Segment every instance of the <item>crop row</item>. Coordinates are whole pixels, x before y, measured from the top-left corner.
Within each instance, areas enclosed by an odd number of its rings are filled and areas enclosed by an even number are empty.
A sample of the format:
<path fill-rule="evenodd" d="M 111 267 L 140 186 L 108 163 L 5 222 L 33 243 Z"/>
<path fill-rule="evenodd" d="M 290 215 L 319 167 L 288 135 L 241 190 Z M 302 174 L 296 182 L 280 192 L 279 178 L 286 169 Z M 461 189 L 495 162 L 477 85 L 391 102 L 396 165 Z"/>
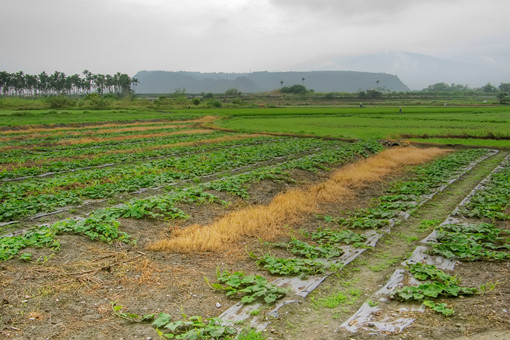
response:
<path fill-rule="evenodd" d="M 408 181 L 401 181 L 396 183 L 388 189 L 385 195 L 379 197 L 378 204 L 373 207 L 366 209 L 360 209 L 349 214 L 345 217 L 335 218 L 328 217 L 327 219 L 334 222 L 340 226 L 344 227 L 360 229 L 373 228 L 377 229 L 389 225 L 389 220 L 396 217 L 403 212 L 409 213 L 416 209 L 438 188 L 448 183 L 452 177 L 472 162 L 487 154 L 487 150 L 483 149 L 473 149 L 456 152 L 454 153 L 425 165 L 414 168 L 415 175 L 413 179 Z"/>
<path fill-rule="evenodd" d="M 3 131 L 3 135 L 6 137 L 30 137 L 34 135 L 42 136 L 46 135 L 50 136 L 56 134 L 62 134 L 78 132 L 78 133 L 85 132 L 92 132 L 105 131 L 103 132 L 113 131 L 121 129 L 142 128 L 148 127 L 149 128 L 167 125 L 180 125 L 184 126 L 189 125 L 193 121 L 176 121 L 166 120 L 164 121 L 150 122 L 140 123 L 142 122 L 130 123 L 102 124 L 98 125 L 72 126 L 58 127 L 45 127 L 47 128 L 39 127 L 40 128 L 35 127 L 26 129 L 17 130 Z"/>
<path fill-rule="evenodd" d="M 465 287 L 460 285 L 461 279 L 456 276 L 452 276 L 441 269 L 452 271 L 458 261 L 500 261 L 510 259 L 510 231 L 476 219 L 489 218 L 493 220 L 506 219 L 506 215 L 501 213 L 502 206 L 498 200 L 495 206 L 480 198 L 489 197 L 495 198 L 501 194 L 499 186 L 508 186 L 508 177 L 504 181 L 505 172 L 508 176 L 508 158 L 488 177 L 478 185 L 440 225 L 436 226 L 431 234 L 422 241 L 428 247 L 418 246 L 406 262 L 405 268 L 397 269 L 384 287 L 373 295 L 368 301 L 388 301 L 387 297 L 403 302 L 417 302 L 445 316 L 453 315 L 455 311 L 453 307 L 445 302 L 444 298 L 464 297 L 482 292 L 487 289 L 483 284 L 479 287 Z M 389 331 L 397 333 L 413 323 L 414 319 L 393 312 L 398 308 L 413 311 L 420 311 L 416 305 L 394 306 L 395 302 L 387 302 L 381 307 L 375 307 L 366 303 L 349 319 L 341 326 L 355 333 L 360 328 L 372 332 L 376 331 L 387 335 Z M 407 276 L 411 285 L 404 285 Z"/>
<path fill-rule="evenodd" d="M 58 147 L 53 147 L 39 146 L 35 148 L 26 150 L 15 149 L 9 150 L 4 150 L 0 156 L 0 163 L 17 163 L 21 164 L 25 162 L 59 158 L 78 158 L 110 152 L 119 152 L 131 150 L 140 150 L 158 146 L 176 143 L 193 141 L 210 138 L 225 136 L 234 134 L 218 131 L 212 131 L 208 133 L 198 134 L 188 134 L 184 130 L 182 134 L 178 134 L 153 138 L 145 138 L 133 139 L 129 141 L 119 141 L 97 142 L 91 143 L 84 145 L 62 145 Z M 4 178 L 14 178 L 10 174 Z"/>
<path fill-rule="evenodd" d="M 212 202 L 228 204 L 207 190 L 225 191 L 243 197 L 247 196 L 245 185 L 250 182 L 266 179 L 286 179 L 285 171 L 300 166 L 307 169 L 316 169 L 324 164 L 343 163 L 351 161 L 358 157 L 367 155 L 381 150 L 380 145 L 374 141 L 366 141 L 350 145 L 346 145 L 342 148 L 328 148 L 312 156 L 308 155 L 302 158 L 302 164 L 297 160 L 287 163 L 260 168 L 247 173 L 229 176 L 208 183 L 198 184 L 186 187 L 178 188 L 171 193 L 142 199 L 134 199 L 123 205 L 96 210 L 85 219 L 69 219 L 47 226 L 38 227 L 23 235 L 4 237 L 0 238 L 0 257 L 11 258 L 25 247 L 32 246 L 45 246 L 52 243 L 46 241 L 40 244 L 36 241 L 27 241 L 27 238 L 31 240 L 33 233 L 55 236 L 64 231 L 69 232 L 76 230 L 83 234 L 95 239 L 100 239 L 104 236 L 104 241 L 112 241 L 109 235 L 116 234 L 109 228 L 114 226 L 117 230 L 120 224 L 118 218 L 142 218 L 146 217 L 171 219 L 188 217 L 186 213 L 176 206 L 180 203 L 195 203 Z M 123 240 L 128 241 L 131 237 L 118 231 L 117 232 Z M 325 155 L 323 160 L 321 154 Z M 101 236 L 104 230 L 105 235 Z M 315 168 L 311 165 L 315 164 Z"/>
<path fill-rule="evenodd" d="M 369 209 L 362 209 L 347 213 L 347 217 L 337 218 L 326 216 L 324 220 L 338 224 L 333 228 L 320 228 L 315 231 L 302 234 L 301 240 L 293 238 L 288 242 L 273 244 L 272 246 L 286 249 L 292 256 L 276 257 L 269 253 L 258 256 L 252 254 L 258 266 L 274 275 L 284 276 L 272 283 L 278 286 L 290 285 L 294 294 L 305 297 L 327 276 L 327 272 L 333 272 L 344 266 L 369 247 L 373 247 L 379 238 L 385 233 L 389 232 L 389 228 L 401 219 L 406 218 L 411 212 L 460 175 L 471 168 L 471 166 L 487 155 L 487 150 L 471 150 L 451 154 L 425 165 L 413 169 L 414 175 L 412 180 L 397 182 L 382 196 L 378 200 L 379 204 Z M 239 322 L 250 315 L 250 311 L 261 306 L 249 306 L 242 310 L 240 306 L 236 305 L 224 313 L 221 318 L 232 323 Z M 360 232 L 367 229 L 383 229 L 382 233 L 372 232 Z M 269 315 L 277 315 L 278 307 L 287 304 L 283 302 L 276 307 Z M 251 322 L 263 328 L 265 323 Z M 290 276 L 305 276 L 305 278 L 287 278 Z M 441 175 L 436 175 L 437 169 L 441 169 Z M 295 301 L 295 297 L 289 296 L 290 301 Z M 309 279 L 306 275 L 313 275 Z"/>
<path fill-rule="evenodd" d="M 96 169 L 66 174 L 52 178 L 35 178 L 27 181 L 10 183 L 3 186 L 0 191 L 0 221 L 6 221 L 25 216 L 29 216 L 42 211 L 51 211 L 58 207 L 79 203 L 86 198 L 93 199 L 110 197 L 122 192 L 134 192 L 142 188 L 160 187 L 174 183 L 179 180 L 188 180 L 240 167 L 311 150 L 320 147 L 331 146 L 335 143 L 316 140 L 298 139 L 294 140 L 288 139 L 259 145 L 235 147 L 224 150 L 219 150 L 204 154 L 193 154 L 177 158 L 160 159 L 124 167 Z"/>
<path fill-rule="evenodd" d="M 243 145 L 244 141 L 225 142 L 229 148 L 225 149 L 212 150 L 207 153 L 192 153 L 193 150 L 202 149 L 202 147 L 190 146 L 180 149 L 189 153 L 178 157 L 169 157 L 126 164 L 113 168 L 88 169 L 83 171 L 72 173 L 61 173 L 51 177 L 30 178 L 23 181 L 8 183 L 0 189 L 0 199 L 7 197 L 14 197 L 31 192 L 37 193 L 42 187 L 46 190 L 68 186 L 104 179 L 107 183 L 112 183 L 119 179 L 128 179 L 134 176 L 148 174 L 162 174 L 168 170 L 179 173 L 186 178 L 213 173 L 213 168 L 222 169 L 227 169 L 279 157 L 316 149 L 321 147 L 344 144 L 340 142 L 323 141 L 314 139 L 287 139 L 272 140 L 268 143 Z M 214 148 L 212 143 L 208 148 Z M 7 196 L 3 193 L 12 193 Z"/>
<path fill-rule="evenodd" d="M 48 136 L 32 138 L 19 138 L 1 141 L 0 142 L 0 147 L 19 147 L 37 145 L 44 145 L 59 146 L 57 145 L 65 144 L 68 139 L 84 139 L 84 141 L 78 144 L 86 144 L 91 142 L 90 138 L 96 139 L 129 136 L 143 134 L 157 134 L 189 130 L 189 126 L 177 126 L 173 125 L 170 127 L 156 127 L 142 131 L 129 131 L 94 133 L 71 134 Z"/>
<path fill-rule="evenodd" d="M 130 152 L 113 153 L 99 154 L 89 158 L 82 158 L 50 162 L 37 166 L 17 168 L 17 169 L 0 173 L 0 178 L 16 180 L 25 179 L 30 176 L 43 176 L 54 175 L 60 172 L 86 170 L 87 168 L 94 167 L 112 166 L 159 158 L 163 158 L 201 152 L 227 147 L 234 145 L 244 145 L 262 143 L 275 138 L 265 137 L 251 137 L 251 138 L 227 140 L 223 142 L 205 143 L 201 145 L 199 143 L 205 139 L 194 138 L 194 145 L 182 146 L 175 146 L 169 145 L 165 147 L 147 150 L 139 149 L 129 150 Z"/>
<path fill-rule="evenodd" d="M 510 220 L 509 205 L 510 207 L 510 159 L 507 157 L 504 162 L 498 170 L 490 176 L 488 183 L 483 186 L 482 189 L 476 191 L 474 195 L 470 198 L 469 203 L 460 208 L 460 213 L 469 218 L 487 218 L 493 220 Z"/>
<path fill-rule="evenodd" d="M 444 257 L 470 261 L 477 260 L 495 260 L 510 259 L 510 231 L 506 229 L 500 229 L 490 223 L 480 222 L 489 220 L 493 222 L 509 220 L 508 208 L 510 204 L 510 158 L 507 156 L 500 166 L 479 185 L 473 191 L 459 206 L 452 214 L 453 216 L 437 227 L 431 238 L 437 243 L 431 243 L 431 252 L 436 255 L 440 255 Z"/>

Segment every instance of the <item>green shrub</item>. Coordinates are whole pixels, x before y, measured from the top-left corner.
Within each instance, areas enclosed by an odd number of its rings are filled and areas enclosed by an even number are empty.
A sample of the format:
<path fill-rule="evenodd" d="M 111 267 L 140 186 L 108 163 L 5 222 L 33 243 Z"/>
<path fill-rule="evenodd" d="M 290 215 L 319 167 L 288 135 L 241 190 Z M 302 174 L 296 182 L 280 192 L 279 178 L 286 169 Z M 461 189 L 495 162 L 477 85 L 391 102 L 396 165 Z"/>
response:
<path fill-rule="evenodd" d="M 50 108 L 69 108 L 75 106 L 76 102 L 77 101 L 73 99 L 63 95 L 59 95 L 55 96 L 50 96 L 46 98 L 47 103 L 49 104 Z"/>

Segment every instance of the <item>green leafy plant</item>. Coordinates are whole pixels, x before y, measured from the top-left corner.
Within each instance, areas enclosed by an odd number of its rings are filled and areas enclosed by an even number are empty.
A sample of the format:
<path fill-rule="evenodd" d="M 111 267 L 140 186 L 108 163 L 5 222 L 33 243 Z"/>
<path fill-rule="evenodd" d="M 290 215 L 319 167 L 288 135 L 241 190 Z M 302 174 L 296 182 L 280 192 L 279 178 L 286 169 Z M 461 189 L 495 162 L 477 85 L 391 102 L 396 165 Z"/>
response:
<path fill-rule="evenodd" d="M 286 243 L 280 243 L 272 244 L 272 246 L 284 248 L 293 254 L 311 259 L 324 258 L 328 259 L 329 258 L 342 256 L 343 252 L 340 248 L 327 244 L 316 246 L 310 244 L 299 240 L 293 237 L 290 242 Z"/>
<path fill-rule="evenodd" d="M 324 229 L 319 228 L 318 230 L 312 233 L 307 234 L 307 236 L 310 236 L 313 240 L 317 240 L 320 244 L 324 245 L 333 244 L 343 243 L 350 244 L 357 244 L 366 241 L 366 236 L 362 234 L 353 232 L 348 230 L 344 230 L 324 228 Z"/>
<path fill-rule="evenodd" d="M 201 316 L 190 316 L 182 315 L 183 319 L 182 320 L 172 321 L 170 315 L 164 313 L 160 313 L 153 323 L 159 336 L 164 339 L 187 339 L 191 340 L 204 339 L 225 339 L 230 338 L 237 334 L 237 331 L 234 327 L 222 324 L 222 321 L 218 318 L 208 318 L 204 320 Z"/>
<path fill-rule="evenodd" d="M 117 304 L 117 302 L 116 301 L 111 303 L 113 312 L 117 317 L 127 320 L 131 322 L 150 322 L 154 320 L 155 318 L 155 314 L 140 315 L 132 313 L 126 313 L 122 311 L 123 307 L 123 306 Z"/>
<path fill-rule="evenodd" d="M 454 314 L 454 309 L 452 308 L 448 308 L 446 303 L 441 303 L 437 304 L 434 302 L 430 300 L 424 300 L 423 303 L 426 306 L 439 313 L 444 315 L 445 316 L 450 316 Z"/>
<path fill-rule="evenodd" d="M 508 212 L 508 208 L 510 204 L 510 163 L 506 163 L 500 171 L 492 175 L 487 185 L 482 189 L 477 191 L 470 199 L 469 203 L 459 210 L 462 214 L 468 217 L 487 218 L 494 220 L 510 220 L 510 215 Z"/>
<path fill-rule="evenodd" d="M 30 262 L 32 257 L 32 254 L 28 252 L 20 254 L 19 258 L 23 261 Z"/>
<path fill-rule="evenodd" d="M 273 303 L 287 294 L 287 290 L 276 286 L 268 282 L 267 279 L 259 275 L 246 275 L 242 272 L 229 273 L 228 271 L 222 271 L 221 274 L 218 270 L 217 275 L 217 283 L 210 284 L 206 278 L 206 280 L 211 287 L 218 290 L 224 291 L 227 296 L 233 298 L 240 298 L 243 304 L 249 304 L 258 301 L 263 301 L 268 304 Z"/>
<path fill-rule="evenodd" d="M 439 243 L 431 245 L 431 253 L 449 258 L 457 258 L 472 261 L 484 259 L 489 260 L 502 260 L 510 258 L 510 253 L 507 251 L 510 250 L 510 238 L 503 236 L 510 233 L 508 230 L 500 229 L 493 225 L 485 223 L 475 225 L 457 225 L 455 224 L 443 225 L 436 228 L 437 232 L 436 237 Z"/>
<path fill-rule="evenodd" d="M 294 276 L 316 274 L 324 273 L 327 269 L 327 265 L 321 262 L 309 259 L 293 258 L 282 258 L 274 257 L 268 254 L 261 257 L 257 258 L 257 265 L 268 271 L 272 274 Z"/>
<path fill-rule="evenodd" d="M 460 286 L 460 281 L 457 277 L 449 275 L 443 271 L 432 265 L 418 263 L 409 266 L 409 270 L 415 278 L 421 281 L 429 281 L 416 286 L 405 286 L 395 291 L 392 295 L 392 297 L 402 301 L 424 301 L 424 304 L 432 309 L 445 315 L 449 315 L 453 314 L 453 309 L 446 308 L 446 304 L 438 304 L 428 299 L 443 297 L 458 297 L 462 295 L 472 295 L 478 292 L 477 288 L 464 287 Z"/>

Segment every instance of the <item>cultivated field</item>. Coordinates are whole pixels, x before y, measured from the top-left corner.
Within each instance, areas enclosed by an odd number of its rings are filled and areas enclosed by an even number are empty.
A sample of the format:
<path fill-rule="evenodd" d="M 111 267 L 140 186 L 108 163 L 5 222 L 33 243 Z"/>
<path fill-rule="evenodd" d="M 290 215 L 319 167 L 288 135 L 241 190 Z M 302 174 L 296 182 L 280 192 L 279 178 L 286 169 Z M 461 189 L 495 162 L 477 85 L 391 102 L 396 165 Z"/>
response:
<path fill-rule="evenodd" d="M 245 111 L 228 114 L 227 118 L 217 123 L 221 127 L 247 132 L 289 133 L 294 134 L 344 138 L 349 139 L 365 139 L 369 138 L 386 139 L 408 139 L 420 142 L 431 142 L 445 144 L 482 145 L 487 146 L 510 147 L 510 129 L 509 110 L 505 107 L 455 107 L 451 107 L 403 107 L 401 113 L 399 107 L 330 108 L 325 109 L 311 108 L 288 108 L 260 110 L 256 112 Z"/>
<path fill-rule="evenodd" d="M 223 111 L 223 120 L 201 114 L 106 112 L 83 113 L 35 112 L 24 115 L 0 114 L 0 130 L 0 336 L 9 339 L 79 339 L 220 338 L 259 339 L 364 339 L 370 335 L 409 339 L 463 338 L 478 335 L 502 339 L 509 336 L 510 286 L 510 161 L 505 147 L 509 134 L 505 109 L 452 108 L 428 110 L 417 107 L 401 114 L 386 108 L 358 113 L 354 108 L 338 113 L 329 108 L 320 116 L 317 109 L 291 109 Z M 480 140 L 477 148 L 382 142 L 375 139 L 408 139 L 431 136 L 452 138 L 468 145 Z M 350 141 L 316 136 L 343 137 Z"/>

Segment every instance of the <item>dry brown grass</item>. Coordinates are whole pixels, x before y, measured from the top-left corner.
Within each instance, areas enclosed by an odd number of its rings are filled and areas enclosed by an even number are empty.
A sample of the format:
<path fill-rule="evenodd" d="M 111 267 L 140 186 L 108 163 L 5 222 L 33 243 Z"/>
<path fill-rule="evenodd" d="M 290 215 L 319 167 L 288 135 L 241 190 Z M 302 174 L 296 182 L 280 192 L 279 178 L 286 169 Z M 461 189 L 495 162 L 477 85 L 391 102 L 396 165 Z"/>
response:
<path fill-rule="evenodd" d="M 208 251 L 224 251 L 231 244 L 240 240 L 245 237 L 260 237 L 266 240 L 273 240 L 284 232 L 283 226 L 298 223 L 306 214 L 319 213 L 321 204 L 334 202 L 339 203 L 355 194 L 355 190 L 382 180 L 389 175 L 401 171 L 405 166 L 421 164 L 450 151 L 436 148 L 420 149 L 412 147 L 405 148 L 401 147 L 387 150 L 379 154 L 344 167 L 333 173 L 327 181 L 301 189 L 293 189 L 276 196 L 269 205 L 261 205 L 253 206 L 228 214 L 210 225 L 204 226 L 196 225 L 183 229 L 177 229 L 172 233 L 172 238 L 160 240 L 148 246 L 148 250 L 183 252 Z"/>
<path fill-rule="evenodd" d="M 213 116 L 204 116 L 200 118 L 195 120 L 191 120 L 194 122 L 201 123 L 210 123 L 215 121 L 216 119 L 217 121 L 217 117 Z"/>

